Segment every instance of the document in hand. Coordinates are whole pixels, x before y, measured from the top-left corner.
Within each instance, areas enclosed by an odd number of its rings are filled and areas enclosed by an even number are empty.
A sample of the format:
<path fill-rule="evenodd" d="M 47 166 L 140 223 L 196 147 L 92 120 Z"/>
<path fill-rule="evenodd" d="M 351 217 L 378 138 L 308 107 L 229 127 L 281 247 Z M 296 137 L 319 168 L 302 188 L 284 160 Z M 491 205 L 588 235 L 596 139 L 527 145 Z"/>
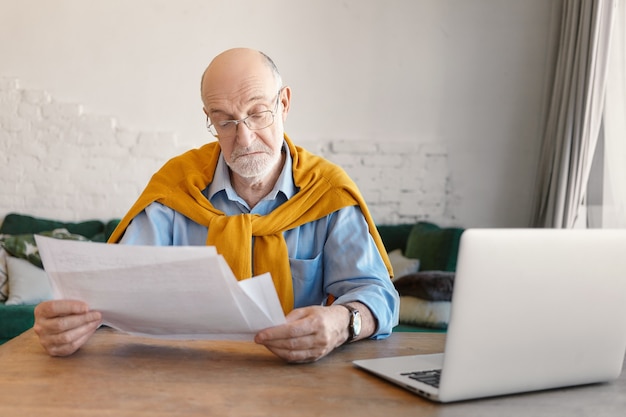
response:
<path fill-rule="evenodd" d="M 104 324 L 131 334 L 152 337 L 176 339 L 228 339 L 251 340 L 258 330 L 284 323 L 285 318 L 270 275 L 265 274 L 238 282 L 222 255 L 218 255 L 214 247 L 204 246 L 184 247 L 134 246 L 65 240 L 36 236 L 36 242 L 46 272 L 51 283 L 55 299 L 72 299 L 85 301 L 92 309 L 102 312 Z"/>

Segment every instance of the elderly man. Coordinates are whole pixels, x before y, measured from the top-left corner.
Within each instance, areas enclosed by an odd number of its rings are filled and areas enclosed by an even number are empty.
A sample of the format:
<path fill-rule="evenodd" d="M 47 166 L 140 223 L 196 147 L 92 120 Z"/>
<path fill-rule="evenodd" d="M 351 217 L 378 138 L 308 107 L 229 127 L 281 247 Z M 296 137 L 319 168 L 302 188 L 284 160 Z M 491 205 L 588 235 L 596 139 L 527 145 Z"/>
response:
<path fill-rule="evenodd" d="M 286 324 L 262 330 L 254 340 L 288 362 L 310 362 L 320 359 L 342 344 L 362 339 L 387 337 L 398 320 L 398 295 L 390 280 L 391 268 L 385 251 L 372 219 L 357 187 L 340 168 L 294 145 L 284 132 L 284 124 L 290 108 L 291 88 L 283 86 L 280 74 L 270 58 L 257 50 L 238 48 L 222 52 L 210 63 L 202 77 L 201 94 L 209 130 L 218 140 L 171 160 L 157 173 L 111 237 L 110 242 L 149 245 L 214 245 L 225 258 L 239 280 L 270 271 L 287 320 Z M 101 323 L 101 314 L 79 301 L 56 300 L 40 304 L 35 311 L 35 328 L 41 343 L 51 356 L 71 355 L 85 343 Z"/>

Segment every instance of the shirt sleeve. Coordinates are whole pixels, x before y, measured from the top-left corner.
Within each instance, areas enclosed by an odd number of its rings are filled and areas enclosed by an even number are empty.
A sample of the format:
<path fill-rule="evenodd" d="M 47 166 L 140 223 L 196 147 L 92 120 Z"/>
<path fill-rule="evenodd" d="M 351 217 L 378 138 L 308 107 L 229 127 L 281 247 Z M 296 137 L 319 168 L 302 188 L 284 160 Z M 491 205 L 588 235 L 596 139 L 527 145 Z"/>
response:
<path fill-rule="evenodd" d="M 169 246 L 176 246 L 193 245 L 197 246 L 204 245 L 206 241 L 207 232 L 207 228 L 194 222 L 177 212 L 159 203 L 154 202 L 147 207 L 132 220 L 120 241 L 121 244 L 138 245 Z"/>
<path fill-rule="evenodd" d="M 392 282 L 384 262 L 372 237 L 369 232 L 367 222 L 358 206 L 350 206 L 337 211 L 330 222 L 324 250 L 325 286 L 328 293 L 337 297 L 335 303 L 345 303 L 353 301 L 357 301 L 366 305 L 377 320 L 377 328 L 372 338 L 377 339 L 388 337 L 391 333 L 394 326 L 398 324 L 399 308 L 399 296 Z"/>

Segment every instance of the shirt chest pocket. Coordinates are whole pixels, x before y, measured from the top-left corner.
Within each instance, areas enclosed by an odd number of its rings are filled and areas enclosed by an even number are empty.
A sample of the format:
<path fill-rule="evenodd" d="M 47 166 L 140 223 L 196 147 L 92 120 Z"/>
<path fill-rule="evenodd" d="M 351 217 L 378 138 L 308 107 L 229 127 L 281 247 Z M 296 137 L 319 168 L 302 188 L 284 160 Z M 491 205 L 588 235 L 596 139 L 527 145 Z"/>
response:
<path fill-rule="evenodd" d="M 316 256 L 309 259 L 299 259 L 290 257 L 289 261 L 293 280 L 304 282 L 318 279 L 323 276 L 323 257 L 321 252 Z"/>

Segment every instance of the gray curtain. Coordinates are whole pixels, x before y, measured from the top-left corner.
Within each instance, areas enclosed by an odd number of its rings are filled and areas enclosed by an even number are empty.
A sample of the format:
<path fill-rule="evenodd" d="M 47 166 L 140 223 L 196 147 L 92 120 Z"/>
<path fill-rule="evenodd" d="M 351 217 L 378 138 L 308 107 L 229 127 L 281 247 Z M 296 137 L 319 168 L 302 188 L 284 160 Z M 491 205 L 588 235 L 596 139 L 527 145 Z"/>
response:
<path fill-rule="evenodd" d="M 556 70 L 538 168 L 534 203 L 531 223 L 532 227 L 570 228 L 574 226 L 585 201 L 587 182 L 601 124 L 606 80 L 609 42 L 616 0 L 564 0 L 561 23 L 560 39 Z"/>
<path fill-rule="evenodd" d="M 603 118 L 604 148 L 602 195 L 601 228 L 626 228 L 626 0 L 619 0 L 617 7 L 611 41 L 605 105 Z"/>

